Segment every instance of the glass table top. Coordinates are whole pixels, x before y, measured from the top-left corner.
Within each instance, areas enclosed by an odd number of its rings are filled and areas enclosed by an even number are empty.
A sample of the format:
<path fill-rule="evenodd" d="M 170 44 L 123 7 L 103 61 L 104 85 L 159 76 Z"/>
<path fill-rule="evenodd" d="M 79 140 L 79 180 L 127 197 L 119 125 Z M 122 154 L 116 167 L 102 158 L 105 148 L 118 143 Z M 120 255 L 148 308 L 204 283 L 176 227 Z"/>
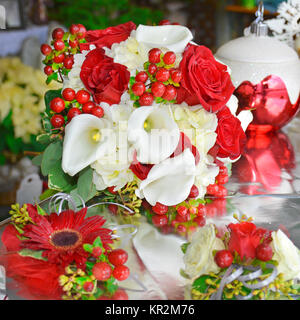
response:
<path fill-rule="evenodd" d="M 206 223 L 215 223 L 219 228 L 235 221 L 232 214 L 245 215 L 253 218 L 255 224 L 273 230 L 280 228 L 289 236 L 296 246 L 300 248 L 300 132 L 300 118 L 296 118 L 281 131 L 267 134 L 248 134 L 247 146 L 244 156 L 232 166 L 232 177 L 227 185 L 228 195 L 226 199 L 212 199 L 212 204 L 206 209 Z M 169 228 L 158 229 L 143 216 L 141 218 L 129 220 L 138 227 L 135 236 L 128 241 L 124 241 L 119 244 L 128 251 L 129 257 L 127 264 L 134 277 L 121 283 L 120 286 L 126 289 L 129 299 L 151 299 L 156 300 L 175 299 L 184 299 L 186 295 L 186 281 L 180 274 L 180 270 L 184 268 L 183 255 L 180 246 L 188 240 L 192 232 L 182 233 L 175 233 Z M 110 227 L 124 223 L 123 218 L 114 216 L 106 212 L 101 212 L 107 219 L 106 226 Z M 14 291 L 8 291 L 9 299 L 23 299 L 16 295 Z M 0 234 L 3 230 L 4 225 L 0 226 Z"/>

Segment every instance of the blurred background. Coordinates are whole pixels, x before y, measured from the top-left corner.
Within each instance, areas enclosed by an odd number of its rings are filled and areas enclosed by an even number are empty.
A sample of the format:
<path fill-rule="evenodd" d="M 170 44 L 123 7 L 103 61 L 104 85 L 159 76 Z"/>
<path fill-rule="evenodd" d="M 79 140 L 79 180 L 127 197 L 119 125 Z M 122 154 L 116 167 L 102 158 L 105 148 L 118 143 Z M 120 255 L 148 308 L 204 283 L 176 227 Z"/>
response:
<path fill-rule="evenodd" d="M 40 47 L 42 43 L 50 42 L 52 30 L 58 27 L 66 29 L 73 23 L 81 23 L 88 29 L 100 29 L 126 22 L 131 20 L 137 24 L 158 24 L 163 18 L 187 26 L 192 32 L 196 43 L 207 46 L 214 52 L 223 44 L 232 39 L 242 36 L 245 27 L 249 26 L 254 19 L 258 1 L 254 0 L 181 0 L 174 1 L 158 0 L 6 0 L 0 0 L 0 220 L 7 214 L 9 205 L 15 202 L 33 202 L 48 185 L 40 179 L 38 167 L 30 160 L 43 150 L 43 145 L 36 141 L 36 136 L 41 133 L 41 115 L 45 108 L 43 96 L 47 90 L 56 88 L 54 83 L 50 87 L 45 84 L 46 77 L 42 70 L 42 56 L 40 52 Z M 276 0 L 265 0 L 265 19 L 271 19 L 277 16 L 276 9 L 282 1 Z M 300 19 L 296 21 L 296 28 L 298 28 Z"/>

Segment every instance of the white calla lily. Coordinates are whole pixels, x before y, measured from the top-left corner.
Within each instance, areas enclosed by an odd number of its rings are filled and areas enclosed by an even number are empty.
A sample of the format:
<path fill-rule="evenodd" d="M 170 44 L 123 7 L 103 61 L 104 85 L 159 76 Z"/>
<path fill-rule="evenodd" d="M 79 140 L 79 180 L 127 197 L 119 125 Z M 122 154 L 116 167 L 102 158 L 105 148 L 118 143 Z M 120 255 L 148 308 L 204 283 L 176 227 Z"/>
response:
<path fill-rule="evenodd" d="M 187 45 L 193 38 L 193 36 L 190 30 L 184 26 L 176 25 L 153 26 L 139 25 L 136 30 L 135 37 L 138 42 L 146 45 L 149 49 L 154 48 L 160 47 L 166 48 L 177 53 L 182 53 Z"/>
<path fill-rule="evenodd" d="M 148 202 L 153 206 L 158 202 L 168 206 L 176 205 L 185 200 L 186 200 L 195 181 L 195 159 L 190 149 L 186 149 L 183 153 L 173 158 L 169 158 L 152 167 L 148 174 L 147 179 L 143 180 L 140 184 L 137 194 L 140 198 L 145 197 Z"/>
<path fill-rule="evenodd" d="M 111 125 L 109 121 L 89 114 L 82 114 L 73 118 L 69 124 L 65 128 L 65 134 L 63 147 L 62 164 L 62 170 L 71 176 L 73 176 L 109 152 L 109 148 L 113 147 L 112 140 L 113 142 L 113 130 L 111 129 Z"/>
<path fill-rule="evenodd" d="M 178 144 L 180 136 L 180 132 L 176 123 L 165 109 L 157 107 L 151 107 L 147 106 L 138 108 L 133 112 L 128 121 L 128 139 L 129 141 L 137 151 L 137 160 L 142 163 L 146 163 L 157 164 L 170 156 L 176 148 Z"/>

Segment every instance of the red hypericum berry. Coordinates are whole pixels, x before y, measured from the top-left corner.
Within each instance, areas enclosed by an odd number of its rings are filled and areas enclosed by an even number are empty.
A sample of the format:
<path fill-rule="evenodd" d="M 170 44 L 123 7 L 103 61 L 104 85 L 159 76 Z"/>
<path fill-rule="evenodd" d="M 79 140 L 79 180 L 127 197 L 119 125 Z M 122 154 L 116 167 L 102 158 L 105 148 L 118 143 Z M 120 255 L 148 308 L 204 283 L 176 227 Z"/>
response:
<path fill-rule="evenodd" d="M 165 215 L 160 215 L 156 214 L 152 216 L 152 221 L 153 225 L 157 226 L 155 227 L 160 227 L 164 226 L 168 224 L 168 217 L 164 214 Z"/>
<path fill-rule="evenodd" d="M 256 249 L 256 258 L 262 261 L 268 261 L 272 259 L 273 255 L 273 251 L 270 245 L 263 243 L 259 245 L 258 246 Z"/>
<path fill-rule="evenodd" d="M 179 25 L 181 24 L 177 22 L 173 22 L 172 25 Z"/>
<path fill-rule="evenodd" d="M 204 215 L 205 213 L 205 205 L 203 204 L 199 204 L 197 208 L 198 209 L 198 213 L 196 213 L 200 216 Z"/>
<path fill-rule="evenodd" d="M 126 263 L 128 259 L 128 254 L 125 250 L 121 249 L 114 249 L 116 250 L 112 250 L 108 255 L 108 258 L 109 262 L 115 266 L 122 265 Z"/>
<path fill-rule="evenodd" d="M 215 196 L 221 198 L 223 198 L 227 196 L 228 192 L 226 188 L 227 187 L 222 186 L 224 185 L 219 185 L 218 190 L 219 191 L 215 192 Z"/>
<path fill-rule="evenodd" d="M 161 82 L 157 81 L 157 82 L 152 83 L 151 87 L 151 91 L 155 97 L 162 97 L 162 96 L 164 93 L 166 88 L 164 84 Z"/>
<path fill-rule="evenodd" d="M 158 25 L 161 25 L 159 26 L 164 25 L 170 25 L 171 24 L 170 20 L 166 19 L 162 20 L 161 20 Z"/>
<path fill-rule="evenodd" d="M 214 203 L 215 202 L 206 204 L 205 208 L 205 212 L 206 216 L 210 217 L 214 217 L 220 214 L 217 213 L 219 213 L 218 208 Z"/>
<path fill-rule="evenodd" d="M 118 210 L 118 206 L 113 204 L 109 204 L 108 207 L 109 211 L 114 215 L 117 215 Z"/>
<path fill-rule="evenodd" d="M 132 86 L 132 91 L 134 95 L 139 96 L 140 96 L 145 92 L 146 88 L 144 83 L 142 82 L 135 82 Z"/>
<path fill-rule="evenodd" d="M 91 114 L 93 108 L 96 106 L 94 102 L 90 101 L 87 102 L 82 105 L 82 109 L 83 113 L 86 113 Z"/>
<path fill-rule="evenodd" d="M 168 70 L 164 68 L 159 68 L 155 76 L 157 80 L 163 82 L 168 81 L 169 77 L 170 77 L 170 73 L 169 70 Z"/>
<path fill-rule="evenodd" d="M 71 48 L 77 48 L 78 46 L 78 41 L 77 40 L 71 41 L 70 39 L 69 44 Z"/>
<path fill-rule="evenodd" d="M 167 213 L 168 211 L 168 206 L 162 204 L 158 202 L 155 204 L 156 205 L 152 207 L 153 212 L 154 212 L 159 215 L 162 215 Z"/>
<path fill-rule="evenodd" d="M 154 100 L 154 98 L 152 94 L 147 92 L 146 92 L 139 98 L 139 102 L 141 106 L 151 106 Z"/>
<path fill-rule="evenodd" d="M 79 31 L 80 29 L 78 25 L 76 24 L 72 24 L 69 29 L 69 30 L 72 35 L 76 35 Z"/>
<path fill-rule="evenodd" d="M 158 68 L 157 67 L 155 64 L 150 64 L 148 67 L 148 72 L 152 75 L 154 75 L 157 71 Z"/>
<path fill-rule="evenodd" d="M 99 118 L 102 118 L 104 114 L 104 112 L 103 108 L 99 106 L 96 106 L 92 108 L 91 113 L 93 115 Z"/>
<path fill-rule="evenodd" d="M 54 43 L 54 48 L 58 51 L 60 51 L 64 49 L 65 47 L 64 41 L 60 40 L 56 40 Z"/>
<path fill-rule="evenodd" d="M 47 56 L 52 52 L 52 48 L 47 44 L 42 44 L 41 47 L 41 51 L 43 55 Z"/>
<path fill-rule="evenodd" d="M 111 276 L 112 274 L 112 270 L 109 264 L 105 262 L 99 262 L 95 264 L 92 270 L 92 272 L 96 279 L 100 281 L 104 281 L 108 280 Z"/>
<path fill-rule="evenodd" d="M 215 261 L 217 265 L 221 268 L 225 268 L 229 267 L 232 263 L 233 261 L 233 257 L 232 253 L 228 250 L 221 250 L 217 252 L 215 256 Z"/>
<path fill-rule="evenodd" d="M 154 48 L 150 50 L 148 54 L 149 60 L 149 62 L 155 64 L 160 62 L 160 59 L 162 52 L 159 48 Z"/>
<path fill-rule="evenodd" d="M 166 52 L 163 58 L 163 60 L 166 65 L 171 65 L 175 63 L 176 59 L 176 55 L 173 51 L 170 51 Z"/>
<path fill-rule="evenodd" d="M 128 300 L 128 296 L 126 292 L 124 290 L 120 289 L 118 289 L 114 294 L 111 299 L 114 300 Z"/>
<path fill-rule="evenodd" d="M 167 85 L 166 88 L 164 95 L 161 97 L 164 99 L 170 101 L 175 99 L 177 94 L 177 92 L 174 86 L 170 85 Z"/>
<path fill-rule="evenodd" d="M 50 109 L 55 112 L 58 113 L 62 112 L 65 108 L 65 104 L 64 100 L 58 97 L 57 97 L 53 99 L 52 99 L 50 103 Z"/>
<path fill-rule="evenodd" d="M 228 183 L 229 179 L 228 175 L 220 174 L 216 177 L 216 182 L 217 180 L 218 184 L 224 184 Z"/>
<path fill-rule="evenodd" d="M 51 75 L 53 72 L 52 66 L 45 66 L 44 69 L 44 73 L 47 75 Z"/>
<path fill-rule="evenodd" d="M 50 121 L 53 127 L 56 128 L 60 128 L 65 124 L 65 120 L 63 116 L 58 114 L 57 114 L 53 116 L 52 117 Z"/>
<path fill-rule="evenodd" d="M 182 72 L 179 70 L 172 70 L 171 73 L 171 78 L 174 83 L 179 83 L 181 81 L 182 77 Z"/>
<path fill-rule="evenodd" d="M 199 195 L 199 191 L 197 187 L 198 186 L 193 185 L 190 192 L 189 197 L 190 198 L 197 198 Z"/>
<path fill-rule="evenodd" d="M 85 292 L 92 292 L 94 288 L 94 283 L 90 281 L 88 281 L 84 283 L 83 288 Z"/>
<path fill-rule="evenodd" d="M 194 218 L 193 221 L 193 222 L 197 223 L 198 226 L 201 227 L 205 226 L 206 222 L 206 220 L 204 216 L 198 216 Z"/>
<path fill-rule="evenodd" d="M 75 117 L 76 116 L 80 115 L 82 113 L 78 108 L 72 107 L 74 108 L 70 108 L 67 114 L 67 117 L 69 121 Z"/>
<path fill-rule="evenodd" d="M 123 281 L 127 279 L 129 277 L 130 273 L 130 271 L 128 267 L 124 265 L 119 265 L 115 267 L 113 271 L 113 277 L 119 281 Z"/>
<path fill-rule="evenodd" d="M 177 211 L 180 216 L 185 217 L 188 213 L 188 208 L 184 206 L 179 206 L 177 210 Z"/>
<path fill-rule="evenodd" d="M 64 61 L 64 67 L 67 69 L 71 69 L 74 63 L 74 58 L 70 56 L 69 56 L 65 58 Z"/>
<path fill-rule="evenodd" d="M 74 100 L 76 95 L 75 91 L 71 88 L 67 88 L 62 91 L 62 95 L 64 99 L 64 100 L 69 101 L 70 101 Z"/>
<path fill-rule="evenodd" d="M 107 189 L 110 193 L 115 194 L 117 194 L 117 191 L 115 191 L 115 186 L 110 186 L 112 187 L 108 187 Z"/>
<path fill-rule="evenodd" d="M 63 37 L 65 33 L 63 29 L 61 28 L 57 28 L 53 30 L 52 34 L 52 38 L 55 40 L 61 40 Z"/>
<path fill-rule="evenodd" d="M 220 166 L 219 169 L 219 174 L 226 175 L 228 175 L 228 171 L 227 167 L 223 166 Z"/>
<path fill-rule="evenodd" d="M 190 220 L 190 214 L 189 212 L 184 216 L 182 216 L 179 214 L 176 215 L 175 219 L 177 222 L 184 223 Z"/>
<path fill-rule="evenodd" d="M 87 30 L 86 29 L 82 24 L 78 24 L 77 26 L 79 27 L 79 32 L 78 30 L 77 37 L 78 39 L 82 39 L 85 38 Z"/>
<path fill-rule="evenodd" d="M 90 93 L 85 90 L 79 90 L 76 94 L 76 100 L 81 104 L 83 104 L 89 101 L 90 99 Z"/>
<path fill-rule="evenodd" d="M 179 233 L 185 233 L 187 229 L 186 228 L 184 225 L 178 225 L 177 228 L 176 228 Z"/>
<path fill-rule="evenodd" d="M 148 76 L 146 72 L 144 71 L 139 72 L 136 76 L 135 79 L 137 82 L 141 82 L 145 83 L 148 79 Z"/>
<path fill-rule="evenodd" d="M 97 258 L 97 257 L 101 256 L 102 252 L 102 251 L 101 247 L 94 247 L 92 251 L 92 255 Z"/>
<path fill-rule="evenodd" d="M 215 184 L 211 184 L 207 186 L 207 194 L 212 195 L 216 195 L 216 193 L 217 193 L 219 189 L 219 185 Z"/>
<path fill-rule="evenodd" d="M 65 58 L 64 54 L 62 53 L 58 55 L 53 58 L 53 61 L 58 64 L 63 62 Z"/>

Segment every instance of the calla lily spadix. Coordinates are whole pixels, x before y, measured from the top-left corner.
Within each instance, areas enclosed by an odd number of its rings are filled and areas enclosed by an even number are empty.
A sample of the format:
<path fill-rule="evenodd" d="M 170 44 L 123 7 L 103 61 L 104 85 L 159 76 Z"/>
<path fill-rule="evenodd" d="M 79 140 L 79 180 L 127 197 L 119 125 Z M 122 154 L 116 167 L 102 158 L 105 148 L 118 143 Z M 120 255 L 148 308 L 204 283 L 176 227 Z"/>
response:
<path fill-rule="evenodd" d="M 139 188 L 136 192 L 139 197 L 145 197 L 148 202 L 153 206 L 158 202 L 168 206 L 176 205 L 187 199 L 195 180 L 195 158 L 188 147 L 183 153 L 173 158 L 169 158 L 156 165 L 153 166 L 149 172 L 147 178 L 141 182 Z"/>
<path fill-rule="evenodd" d="M 62 164 L 62 170 L 71 176 L 73 176 L 103 156 L 107 154 L 112 146 L 113 136 L 113 130 L 111 129 L 111 125 L 109 121 L 89 114 L 82 114 L 73 118 L 69 124 L 65 128 L 65 133 L 63 149 Z"/>
<path fill-rule="evenodd" d="M 178 144 L 180 136 L 180 132 L 177 125 L 166 110 L 158 107 L 151 107 L 147 106 L 145 107 L 140 107 L 133 112 L 128 121 L 128 139 L 129 141 L 137 151 L 137 160 L 142 163 L 156 164 L 168 158 L 175 150 Z"/>

